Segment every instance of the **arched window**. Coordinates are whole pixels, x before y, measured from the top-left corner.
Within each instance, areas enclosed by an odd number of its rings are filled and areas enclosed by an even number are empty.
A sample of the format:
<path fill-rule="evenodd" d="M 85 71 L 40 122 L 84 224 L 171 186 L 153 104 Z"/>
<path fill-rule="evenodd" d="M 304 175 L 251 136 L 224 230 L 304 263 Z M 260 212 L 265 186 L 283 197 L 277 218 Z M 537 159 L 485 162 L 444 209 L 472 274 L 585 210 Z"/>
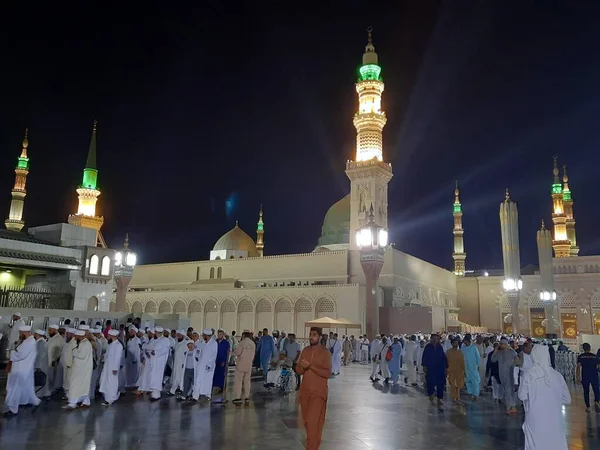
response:
<path fill-rule="evenodd" d="M 217 272 L 217 279 L 221 279 L 222 277 L 222 268 L 220 267 L 218 267 Z"/>
<path fill-rule="evenodd" d="M 101 271 L 101 275 L 104 276 L 109 276 L 110 274 L 110 265 L 111 261 L 109 256 L 104 256 L 102 260 Z"/>
<path fill-rule="evenodd" d="M 214 267 L 211 267 L 210 270 L 210 279 L 214 279 L 215 272 Z"/>
<path fill-rule="evenodd" d="M 90 257 L 90 261 L 89 272 L 92 275 L 98 275 L 99 265 L 99 257 L 95 254 Z"/>

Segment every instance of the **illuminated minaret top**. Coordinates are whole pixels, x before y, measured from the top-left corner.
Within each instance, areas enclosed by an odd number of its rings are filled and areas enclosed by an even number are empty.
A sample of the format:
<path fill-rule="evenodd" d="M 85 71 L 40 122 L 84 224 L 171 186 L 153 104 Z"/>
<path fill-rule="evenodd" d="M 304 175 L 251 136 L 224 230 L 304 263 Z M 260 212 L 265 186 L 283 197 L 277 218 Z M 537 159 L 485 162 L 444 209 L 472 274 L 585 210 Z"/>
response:
<path fill-rule="evenodd" d="M 9 216 L 5 221 L 5 225 L 8 230 L 20 232 L 24 226 L 24 221 L 22 220 L 24 205 L 24 200 L 26 196 L 26 178 L 29 172 L 29 159 L 27 155 L 28 141 L 28 131 L 26 128 L 24 138 L 22 142 L 22 151 L 15 169 L 15 183 L 11 192 L 12 198 Z"/>
<path fill-rule="evenodd" d="M 387 121 L 385 114 L 381 108 L 381 102 L 384 85 L 380 76 L 381 68 L 378 64 L 378 57 L 372 42 L 372 28 L 368 27 L 368 41 L 362 59 L 362 65 L 359 69 L 359 77 L 356 87 L 359 103 L 358 111 L 354 117 L 354 124 L 357 131 L 356 156 L 355 161 L 367 161 L 375 158 L 379 161 L 383 161 L 382 131 Z"/>
<path fill-rule="evenodd" d="M 463 237 L 464 231 L 462 225 L 462 208 L 459 197 L 458 181 L 456 181 L 454 193 L 453 215 L 454 219 L 454 227 L 453 231 L 454 239 L 454 250 L 453 254 L 454 264 L 454 274 L 458 276 L 465 276 L 465 264 L 466 254 L 464 251 L 464 242 Z"/>
<path fill-rule="evenodd" d="M 256 247 L 260 257 L 264 256 L 263 255 L 264 247 L 264 230 L 263 213 L 263 209 L 261 204 L 259 215 L 259 220 L 257 224 L 257 234 Z"/>
<path fill-rule="evenodd" d="M 553 170 L 554 180 L 552 186 L 552 191 L 553 207 L 552 218 L 554 226 L 554 237 L 553 242 L 554 256 L 557 258 L 570 257 L 570 252 L 571 244 L 568 238 L 567 233 L 566 222 L 567 218 L 564 210 L 563 195 L 563 187 L 559 177 L 559 172 L 557 160 L 557 157 L 554 157 L 554 165 Z"/>
<path fill-rule="evenodd" d="M 100 243 L 105 246 L 100 232 L 103 222 L 103 217 L 96 216 L 96 207 L 97 199 L 101 192 L 97 188 L 97 181 L 98 171 L 96 167 L 96 145 L 97 121 L 95 120 L 93 124 L 93 129 L 85 169 L 84 167 L 82 183 L 76 191 L 79 199 L 78 210 L 76 214 L 69 216 L 68 223 L 75 225 L 95 229 L 97 233 L 97 240 L 96 244 Z"/>
<path fill-rule="evenodd" d="M 375 223 L 383 228 L 388 228 L 388 184 L 393 175 L 391 165 L 383 160 L 382 132 L 387 120 L 385 114 L 381 108 L 381 102 L 384 85 L 381 78 L 381 68 L 378 64 L 378 56 L 372 43 L 372 28 L 368 27 L 368 40 L 359 70 L 359 77 L 356 84 L 356 91 L 358 95 L 358 110 L 355 114 L 353 121 L 357 131 L 356 153 L 355 160 L 346 162 L 346 173 L 351 182 L 350 203 L 350 249 L 358 249 L 354 237 L 357 230 L 369 221 L 369 214 L 368 210 L 372 204 Z"/>
<path fill-rule="evenodd" d="M 578 256 L 579 250 L 576 238 L 574 213 L 573 208 L 573 201 L 568 181 L 567 168 L 565 164 L 563 167 L 563 204 L 566 217 L 566 225 L 567 237 L 570 242 L 570 256 Z"/>

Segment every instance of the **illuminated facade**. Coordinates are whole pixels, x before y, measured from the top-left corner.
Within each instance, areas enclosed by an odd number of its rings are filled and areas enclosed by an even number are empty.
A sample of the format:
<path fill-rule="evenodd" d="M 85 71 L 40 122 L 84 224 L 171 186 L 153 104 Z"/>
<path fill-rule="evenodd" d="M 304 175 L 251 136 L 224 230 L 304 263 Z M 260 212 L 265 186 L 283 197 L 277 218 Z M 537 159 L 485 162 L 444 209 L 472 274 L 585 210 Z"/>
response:
<path fill-rule="evenodd" d="M 350 222 L 349 237 L 355 236 L 358 229 L 367 223 L 369 209 L 373 205 L 374 223 L 388 229 L 388 184 L 393 175 L 391 164 L 384 162 L 382 132 L 387 120 L 381 106 L 381 98 L 384 86 L 381 76 L 381 68 L 378 64 L 378 57 L 372 42 L 371 27 L 368 32 L 368 40 L 362 60 L 362 65 L 359 70 L 359 78 L 356 84 L 356 90 L 358 94 L 358 110 L 354 117 L 354 122 L 357 132 L 356 157 L 354 161 L 348 161 L 346 167 L 346 173 L 351 182 L 350 197 Z M 356 242 L 350 238 L 350 249 L 357 249 Z"/>
<path fill-rule="evenodd" d="M 264 252 L 264 233 L 263 210 L 261 204 L 259 215 L 259 220 L 257 224 L 257 235 L 256 248 L 260 257 L 262 257 Z"/>
<path fill-rule="evenodd" d="M 553 243 L 554 255 L 558 258 L 569 257 L 571 245 L 567 235 L 567 217 L 565 213 L 563 199 L 563 188 L 559 176 L 559 171 L 556 156 L 554 162 L 553 175 L 554 173 L 554 181 L 552 185 L 552 194 L 553 206 L 552 219 L 554 226 L 554 236 Z"/>
<path fill-rule="evenodd" d="M 453 231 L 454 239 L 454 250 L 453 254 L 454 266 L 454 274 L 458 276 L 465 276 L 465 264 L 466 254 L 464 250 L 464 241 L 463 237 L 464 231 L 462 225 L 462 208 L 459 197 L 458 180 L 455 185 L 453 211 L 454 225 Z"/>
<path fill-rule="evenodd" d="M 12 198 L 9 215 L 5 222 L 5 225 L 8 230 L 20 232 L 24 226 L 24 222 L 22 218 L 24 207 L 24 200 L 26 196 L 26 179 L 29 172 L 29 159 L 27 155 L 28 141 L 28 131 L 26 128 L 24 138 L 22 144 L 22 151 L 15 169 L 15 183 L 11 193 Z"/>
<path fill-rule="evenodd" d="M 68 221 L 71 224 L 96 230 L 97 238 L 97 243 L 101 243 L 103 247 L 105 246 L 100 230 L 104 222 L 104 218 L 96 215 L 96 203 L 101 191 L 97 189 L 97 183 L 98 171 L 96 165 L 97 141 L 96 143 L 97 121 L 94 121 L 92 135 L 86 165 L 84 169 L 82 183 L 76 191 L 77 192 L 79 201 L 77 213 L 69 216 Z"/>
<path fill-rule="evenodd" d="M 575 228 L 575 221 L 573 209 L 573 201 L 571 191 L 568 182 L 567 168 L 565 164 L 563 167 L 563 200 L 564 212 L 566 216 L 566 227 L 567 237 L 570 242 L 570 256 L 578 256 L 579 250 L 577 244 Z"/>

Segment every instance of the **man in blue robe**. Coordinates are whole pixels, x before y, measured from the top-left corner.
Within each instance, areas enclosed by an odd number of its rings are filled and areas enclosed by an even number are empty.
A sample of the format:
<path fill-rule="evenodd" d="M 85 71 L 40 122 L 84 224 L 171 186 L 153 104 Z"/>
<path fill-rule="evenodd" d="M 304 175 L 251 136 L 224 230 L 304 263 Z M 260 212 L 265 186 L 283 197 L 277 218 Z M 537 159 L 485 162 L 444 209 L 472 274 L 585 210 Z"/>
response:
<path fill-rule="evenodd" d="M 445 352 L 439 341 L 439 334 L 432 334 L 430 342 L 424 347 L 421 363 L 426 377 L 427 393 L 432 404 L 435 400 L 435 393 L 437 390 L 437 403 L 439 407 L 443 405 L 444 388 L 446 383 L 447 370 L 448 366 Z"/>
<path fill-rule="evenodd" d="M 392 359 L 388 362 L 388 367 L 392 377 L 392 384 L 398 384 L 398 379 L 400 374 L 401 364 L 402 345 L 400 344 L 399 337 L 395 336 L 393 339 L 393 343 L 390 347 L 392 354 Z"/>
<path fill-rule="evenodd" d="M 273 338 L 268 332 L 268 328 L 263 328 L 263 334 L 259 341 L 258 345 L 257 352 L 260 356 L 260 363 L 264 376 L 266 377 L 268 371 L 271 358 L 275 353 L 275 343 Z"/>
<path fill-rule="evenodd" d="M 471 335 L 467 334 L 464 338 L 461 350 L 463 354 L 465 363 L 465 381 L 467 393 L 474 402 L 479 395 L 481 379 L 480 378 L 479 367 L 481 363 L 480 353 L 476 346 L 471 344 Z"/>
<path fill-rule="evenodd" d="M 217 340 L 218 348 L 214 373 L 213 378 L 213 388 L 215 387 L 219 388 L 221 393 L 224 389 L 226 376 L 227 374 L 230 345 L 228 340 L 224 338 L 224 331 L 219 328 L 217 335 Z"/>

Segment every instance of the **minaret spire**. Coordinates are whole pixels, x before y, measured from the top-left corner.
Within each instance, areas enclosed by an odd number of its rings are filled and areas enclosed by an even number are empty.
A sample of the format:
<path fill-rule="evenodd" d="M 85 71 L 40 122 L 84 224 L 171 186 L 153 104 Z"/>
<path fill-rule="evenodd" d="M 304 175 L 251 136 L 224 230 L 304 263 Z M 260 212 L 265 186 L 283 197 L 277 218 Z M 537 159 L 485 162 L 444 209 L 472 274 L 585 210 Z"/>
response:
<path fill-rule="evenodd" d="M 387 198 L 388 184 L 393 175 L 391 165 L 384 161 L 382 132 L 387 120 L 385 113 L 382 109 L 382 94 L 384 90 L 384 84 L 381 77 L 381 68 L 378 64 L 378 57 L 373 44 L 372 27 L 368 27 L 367 32 L 367 43 L 362 58 L 362 64 L 359 70 L 359 77 L 355 86 L 358 97 L 358 110 L 354 116 L 353 122 L 357 132 L 355 160 L 347 162 L 346 173 L 351 182 L 350 205 L 350 231 L 349 236 L 354 237 L 358 229 L 369 221 L 366 205 L 373 204 L 374 212 L 374 222 L 387 229 L 388 223 L 388 202 Z M 350 244 L 352 249 L 357 249 L 356 244 L 352 238 Z"/>
<path fill-rule="evenodd" d="M 15 171 L 15 183 L 11 193 L 12 198 L 9 216 L 5 221 L 5 225 L 8 230 L 20 232 L 24 226 L 24 221 L 22 220 L 24 205 L 24 200 L 26 196 L 26 179 L 29 172 L 29 159 L 27 155 L 28 141 L 28 130 L 26 127 L 24 138 L 22 142 L 22 150 Z"/>
<path fill-rule="evenodd" d="M 567 172 L 567 166 L 563 164 L 563 204 L 566 217 L 566 227 L 567 237 L 570 242 L 570 249 L 569 254 L 573 257 L 578 256 L 579 250 L 577 243 L 575 227 L 576 222 L 574 218 L 573 203 L 574 203 L 568 182 L 569 180 Z"/>
<path fill-rule="evenodd" d="M 97 120 L 94 120 L 91 138 L 85 167 L 83 171 L 82 183 L 76 191 L 78 195 L 79 201 L 78 209 L 77 213 L 69 216 L 68 221 L 71 224 L 94 229 L 96 230 L 96 245 L 100 244 L 105 247 L 104 240 L 100 232 L 104 218 L 96 215 L 96 205 L 98 197 L 101 193 L 97 186 L 97 179 L 98 175 L 97 164 Z"/>
<path fill-rule="evenodd" d="M 263 257 L 264 247 L 264 232 L 263 211 L 263 207 L 261 203 L 259 214 L 259 220 L 257 224 L 257 236 L 256 247 L 260 257 Z"/>
<path fill-rule="evenodd" d="M 559 172 L 557 158 L 556 156 L 554 157 L 553 170 L 554 180 L 552 186 L 552 191 L 553 208 L 552 219 L 554 226 L 554 237 L 553 242 L 554 256 L 557 258 L 568 257 L 570 254 L 571 244 L 568 238 L 566 223 L 567 219 L 564 208 L 563 195 L 563 187 L 559 177 Z"/>
<path fill-rule="evenodd" d="M 465 276 L 465 264 L 466 254 L 464 251 L 464 238 L 463 240 L 464 231 L 462 227 L 462 206 L 459 197 L 459 193 L 458 180 L 455 184 L 453 212 L 454 222 L 454 227 L 453 231 L 454 239 L 454 250 L 453 254 L 454 264 L 454 274 L 458 276 Z"/>

